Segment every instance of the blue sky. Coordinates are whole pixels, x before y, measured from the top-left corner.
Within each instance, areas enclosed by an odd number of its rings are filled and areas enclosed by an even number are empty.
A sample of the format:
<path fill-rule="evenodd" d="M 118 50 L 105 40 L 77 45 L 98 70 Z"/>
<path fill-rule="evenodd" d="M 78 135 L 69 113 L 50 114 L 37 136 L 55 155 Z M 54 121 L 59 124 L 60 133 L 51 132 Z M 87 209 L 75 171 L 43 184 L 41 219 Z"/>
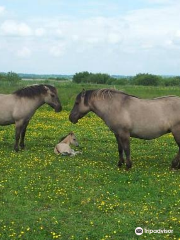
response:
<path fill-rule="evenodd" d="M 100 72 L 112 74 L 133 75 L 140 73 L 147 73 L 169 75 L 180 75 L 180 0 L 101 0 L 97 1 L 67 0 L 0 0 L 0 71 L 11 71 L 27 73 L 68 74 L 73 74 L 80 71 Z"/>

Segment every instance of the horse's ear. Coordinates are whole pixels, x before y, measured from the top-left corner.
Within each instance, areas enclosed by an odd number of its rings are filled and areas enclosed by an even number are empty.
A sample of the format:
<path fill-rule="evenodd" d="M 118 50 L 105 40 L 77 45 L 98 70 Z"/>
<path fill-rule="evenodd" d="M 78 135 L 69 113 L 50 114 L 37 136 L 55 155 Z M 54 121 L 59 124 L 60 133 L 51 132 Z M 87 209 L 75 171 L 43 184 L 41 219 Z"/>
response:
<path fill-rule="evenodd" d="M 84 97 L 86 93 L 86 91 L 87 90 L 83 89 L 81 95 L 81 97 Z"/>
<path fill-rule="evenodd" d="M 72 135 L 75 133 L 71 132 L 68 134 Z"/>
<path fill-rule="evenodd" d="M 44 86 L 45 90 L 48 91 L 50 89 L 46 86 Z"/>

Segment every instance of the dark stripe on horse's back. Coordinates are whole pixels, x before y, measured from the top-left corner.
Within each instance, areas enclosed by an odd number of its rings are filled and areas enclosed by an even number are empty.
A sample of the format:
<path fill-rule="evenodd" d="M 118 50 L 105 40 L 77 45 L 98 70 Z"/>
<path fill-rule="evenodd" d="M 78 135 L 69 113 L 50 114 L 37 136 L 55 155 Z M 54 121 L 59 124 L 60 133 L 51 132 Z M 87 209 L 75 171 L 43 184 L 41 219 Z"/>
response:
<path fill-rule="evenodd" d="M 47 91 L 48 90 L 44 87 L 48 87 L 50 90 L 55 92 L 55 88 L 54 87 L 50 85 L 45 85 L 41 84 L 39 85 L 34 85 L 28 86 L 18 90 L 13 93 L 14 94 L 19 97 L 25 97 L 32 98 L 36 96 L 38 96 L 42 94 L 45 94 Z"/>

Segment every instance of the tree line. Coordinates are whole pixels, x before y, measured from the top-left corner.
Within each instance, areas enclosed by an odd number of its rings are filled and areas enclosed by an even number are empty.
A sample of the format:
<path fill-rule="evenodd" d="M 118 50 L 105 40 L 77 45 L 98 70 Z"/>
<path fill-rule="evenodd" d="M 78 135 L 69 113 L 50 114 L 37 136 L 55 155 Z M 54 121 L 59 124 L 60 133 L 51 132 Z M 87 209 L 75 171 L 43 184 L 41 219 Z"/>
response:
<path fill-rule="evenodd" d="M 110 74 L 96 73 L 96 74 L 85 71 L 84 72 L 80 72 L 75 74 L 72 78 L 72 81 L 76 83 L 102 84 L 115 85 L 132 85 L 153 86 L 180 86 L 180 76 L 166 77 L 151 74 L 145 73 L 141 73 L 131 77 L 115 77 L 108 75 Z M 10 72 L 6 73 L 0 73 L 0 82 L 8 82 L 9 84 L 14 83 L 16 83 L 22 80 L 21 76 L 13 72 Z M 61 78 L 57 78 L 57 80 L 67 80 L 67 78 L 63 77 Z"/>
<path fill-rule="evenodd" d="M 20 76 L 17 74 L 13 72 L 9 72 L 7 73 L 0 73 L 0 82 L 4 82 L 13 83 L 20 82 L 18 81 L 22 80 Z"/>
<path fill-rule="evenodd" d="M 97 73 L 95 74 L 85 71 L 86 72 L 82 72 L 76 73 L 73 77 L 73 82 L 78 83 L 88 83 L 99 84 L 118 85 L 134 85 L 153 86 L 180 86 L 180 76 L 170 77 L 166 77 L 145 73 L 140 73 L 135 76 L 131 77 L 125 77 L 117 78 L 113 77 L 108 74 Z"/>

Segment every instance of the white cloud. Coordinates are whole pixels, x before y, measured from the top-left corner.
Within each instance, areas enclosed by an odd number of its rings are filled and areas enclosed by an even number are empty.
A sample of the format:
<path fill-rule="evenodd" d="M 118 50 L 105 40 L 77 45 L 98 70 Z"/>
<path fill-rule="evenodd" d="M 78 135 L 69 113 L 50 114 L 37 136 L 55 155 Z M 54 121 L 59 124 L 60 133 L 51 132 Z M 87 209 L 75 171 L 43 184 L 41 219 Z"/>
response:
<path fill-rule="evenodd" d="M 0 6 L 0 16 L 4 14 L 5 12 L 5 7 L 4 6 Z"/>
<path fill-rule="evenodd" d="M 21 36 L 31 36 L 32 34 L 32 30 L 26 23 L 22 22 L 19 23 L 13 20 L 6 20 L 6 21 L 2 23 L 1 27 L 1 31 L 6 35 Z"/>
<path fill-rule="evenodd" d="M 64 55 L 66 47 L 64 43 L 58 43 L 54 45 L 55 46 L 50 47 L 49 51 L 50 55 L 54 56 L 55 57 L 60 57 Z"/>
<path fill-rule="evenodd" d="M 41 37 L 45 35 L 46 32 L 44 28 L 36 28 L 35 31 L 35 36 Z"/>
<path fill-rule="evenodd" d="M 166 56 L 172 55 L 180 49 L 180 2 L 175 0 L 145 0 L 146 2 L 159 4 L 151 7 L 122 13 L 121 14 L 107 17 L 107 15 L 101 16 L 81 18 L 69 16 L 63 17 L 59 16 L 55 16 L 51 18 L 40 17 L 35 19 L 31 18 L 20 21 L 12 15 L 11 20 L 5 20 L 0 26 L 0 33 L 5 40 L 0 39 L 0 46 L 2 41 L 9 40 L 4 43 L 5 48 L 12 49 L 18 57 L 25 58 L 29 57 L 33 54 L 36 59 L 42 58 L 42 61 L 38 61 L 40 65 L 50 59 L 57 63 L 53 65 L 59 65 L 59 61 L 64 60 L 60 63 L 66 68 L 67 63 L 73 59 L 75 64 L 68 64 L 69 67 L 79 65 L 85 68 L 81 70 L 87 70 L 94 71 L 99 68 L 99 71 L 112 72 L 116 72 L 126 71 L 127 74 L 131 74 L 129 71 L 136 73 L 143 70 L 147 72 L 158 68 L 157 60 L 162 61 L 164 66 L 168 65 L 169 58 Z M 179 61 L 175 57 L 173 61 Z M 93 61 L 96 58 L 97 64 Z M 18 35 L 18 39 L 13 37 Z M 148 62 L 151 58 L 151 63 Z"/>
<path fill-rule="evenodd" d="M 172 41 L 179 28 L 180 17 L 179 12 L 180 8 L 180 4 L 178 3 L 173 6 L 163 7 L 159 9 L 144 9 L 133 11 L 126 15 L 125 19 L 129 27 L 129 29 L 126 34 L 126 43 L 127 47 L 132 45 L 133 42 L 134 48 L 138 49 L 139 47 L 147 45 L 151 46 L 154 50 L 158 52 L 160 47 L 166 46 L 166 43 Z"/>
<path fill-rule="evenodd" d="M 122 40 L 122 38 L 120 34 L 116 33 L 113 33 L 113 32 L 109 34 L 108 37 L 108 42 L 112 44 L 116 44 L 121 42 Z"/>
<path fill-rule="evenodd" d="M 31 50 L 27 47 L 23 47 L 17 52 L 17 56 L 21 58 L 29 58 L 31 55 Z"/>

